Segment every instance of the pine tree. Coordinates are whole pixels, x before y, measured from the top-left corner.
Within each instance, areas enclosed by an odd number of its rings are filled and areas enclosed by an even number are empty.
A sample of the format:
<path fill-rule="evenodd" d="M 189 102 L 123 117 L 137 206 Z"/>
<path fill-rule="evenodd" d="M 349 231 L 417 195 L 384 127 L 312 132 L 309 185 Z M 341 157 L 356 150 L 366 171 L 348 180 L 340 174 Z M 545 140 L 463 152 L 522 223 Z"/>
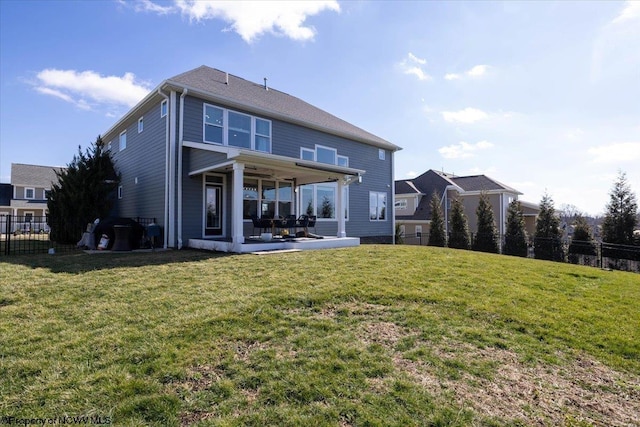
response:
<path fill-rule="evenodd" d="M 505 244 L 502 252 L 507 255 L 512 255 L 526 257 L 528 252 L 527 237 L 523 212 L 521 204 L 518 200 L 514 200 L 508 205 L 507 216 L 507 220 L 505 236 Z"/>
<path fill-rule="evenodd" d="M 79 146 L 78 151 L 66 168 L 57 173 L 58 183 L 54 183 L 49 194 L 47 204 L 49 212 L 49 221 L 52 231 L 52 238 L 58 242 L 74 243 L 79 240 L 87 224 L 97 218 L 103 218 L 108 215 L 115 201 L 115 191 L 118 186 L 119 178 L 109 152 L 106 149 L 100 135 L 93 144 L 83 152 Z"/>
<path fill-rule="evenodd" d="M 547 260 L 562 261 L 564 257 L 561 241 L 562 233 L 559 227 L 559 219 L 556 213 L 553 200 L 548 194 L 545 194 L 540 203 L 540 211 L 536 223 L 536 230 L 534 240 L 534 248 L 535 258 Z"/>
<path fill-rule="evenodd" d="M 603 241 L 609 243 L 631 245 L 635 242 L 633 234 L 637 219 L 636 217 L 638 208 L 635 195 L 631 190 L 627 182 L 626 175 L 624 172 L 620 171 L 616 182 L 615 182 L 610 194 L 610 200 L 607 206 L 607 211 L 602 226 L 602 233 Z"/>
<path fill-rule="evenodd" d="M 446 238 L 443 214 L 440 205 L 440 200 L 437 194 L 434 192 L 431 198 L 430 203 L 431 218 L 429 234 L 428 245 L 433 246 L 446 247 Z"/>
<path fill-rule="evenodd" d="M 458 199 L 454 199 L 452 203 L 451 216 L 451 232 L 449 238 L 448 245 L 450 248 L 465 249 L 470 249 L 470 238 L 467 218 L 466 217 L 462 203 Z"/>
<path fill-rule="evenodd" d="M 581 215 L 577 215 L 574 224 L 574 230 L 572 239 L 568 249 L 568 257 L 570 262 L 574 263 L 578 263 L 578 255 L 585 255 L 596 256 L 596 249 L 590 227 L 586 219 Z"/>
<path fill-rule="evenodd" d="M 494 253 L 498 253 L 499 251 L 497 231 L 494 218 L 492 207 L 488 197 L 486 193 L 481 193 L 477 209 L 476 208 L 477 222 L 477 232 L 473 244 L 473 250 L 478 251 Z"/>

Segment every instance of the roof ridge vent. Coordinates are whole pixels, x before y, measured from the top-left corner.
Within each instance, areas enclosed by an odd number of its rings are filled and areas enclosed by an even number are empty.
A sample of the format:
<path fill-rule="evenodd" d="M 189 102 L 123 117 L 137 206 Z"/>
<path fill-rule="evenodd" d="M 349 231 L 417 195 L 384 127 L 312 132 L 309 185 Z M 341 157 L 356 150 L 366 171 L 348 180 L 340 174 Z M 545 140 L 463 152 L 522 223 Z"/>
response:
<path fill-rule="evenodd" d="M 267 84 L 267 79 L 268 78 L 264 77 L 264 89 L 268 91 L 269 90 Z"/>
<path fill-rule="evenodd" d="M 229 83 L 229 74 L 227 71 L 225 74 L 225 84 L 228 85 Z"/>

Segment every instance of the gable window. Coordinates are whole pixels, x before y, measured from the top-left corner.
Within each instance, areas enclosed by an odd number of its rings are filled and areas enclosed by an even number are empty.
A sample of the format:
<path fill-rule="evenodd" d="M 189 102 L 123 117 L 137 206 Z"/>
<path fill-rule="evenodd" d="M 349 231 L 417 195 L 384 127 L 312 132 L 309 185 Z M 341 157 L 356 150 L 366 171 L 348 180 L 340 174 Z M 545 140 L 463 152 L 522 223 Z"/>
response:
<path fill-rule="evenodd" d="M 330 164 L 334 165 L 337 164 L 337 150 L 330 148 L 322 146 L 316 145 L 316 161 L 322 163 Z"/>
<path fill-rule="evenodd" d="M 125 131 L 121 133 L 119 137 L 119 150 L 121 151 L 125 149 L 126 149 L 127 144 L 126 131 Z"/>
<path fill-rule="evenodd" d="M 385 160 L 386 157 L 386 153 L 384 149 L 379 149 L 378 152 L 379 160 Z"/>
<path fill-rule="evenodd" d="M 231 146 L 265 152 L 271 152 L 271 121 L 262 119 L 246 114 L 228 110 L 208 104 L 204 104 L 204 125 L 203 138 L 204 142 Z"/>
<path fill-rule="evenodd" d="M 407 200 L 405 199 L 398 199 L 400 200 L 396 200 L 394 204 L 396 210 L 403 210 L 407 208 Z"/>
<path fill-rule="evenodd" d="M 143 117 L 140 117 L 138 121 L 138 133 L 139 133 L 143 132 L 144 126 Z"/>
<path fill-rule="evenodd" d="M 35 189 L 33 188 L 25 188 L 25 199 L 35 199 Z"/>
<path fill-rule="evenodd" d="M 161 118 L 166 116 L 168 111 L 168 102 L 167 100 L 163 100 L 161 103 L 160 111 L 161 113 Z"/>
<path fill-rule="evenodd" d="M 386 221 L 386 206 L 387 194 L 384 192 L 370 192 L 370 221 Z"/>
<path fill-rule="evenodd" d="M 315 152 L 316 151 L 305 148 L 301 148 L 301 159 L 306 160 L 315 161 Z"/>

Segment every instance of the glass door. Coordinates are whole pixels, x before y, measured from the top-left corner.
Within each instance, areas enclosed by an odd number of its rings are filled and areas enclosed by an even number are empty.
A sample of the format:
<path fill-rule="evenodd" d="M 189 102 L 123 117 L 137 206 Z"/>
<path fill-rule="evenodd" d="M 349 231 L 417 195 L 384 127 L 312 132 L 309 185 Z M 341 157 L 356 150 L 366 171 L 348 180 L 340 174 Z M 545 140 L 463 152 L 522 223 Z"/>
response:
<path fill-rule="evenodd" d="M 217 236 L 222 235 L 222 187 L 219 185 L 215 185 L 207 184 L 205 187 L 205 236 Z"/>

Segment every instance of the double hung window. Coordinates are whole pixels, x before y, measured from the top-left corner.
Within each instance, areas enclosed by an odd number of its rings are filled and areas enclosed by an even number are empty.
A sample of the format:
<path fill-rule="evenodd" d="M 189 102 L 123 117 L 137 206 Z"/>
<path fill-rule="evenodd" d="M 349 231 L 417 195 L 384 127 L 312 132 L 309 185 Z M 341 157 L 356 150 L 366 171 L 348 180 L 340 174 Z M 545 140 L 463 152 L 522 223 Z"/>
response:
<path fill-rule="evenodd" d="M 386 221 L 386 206 L 387 194 L 384 192 L 370 192 L 370 221 Z"/>

